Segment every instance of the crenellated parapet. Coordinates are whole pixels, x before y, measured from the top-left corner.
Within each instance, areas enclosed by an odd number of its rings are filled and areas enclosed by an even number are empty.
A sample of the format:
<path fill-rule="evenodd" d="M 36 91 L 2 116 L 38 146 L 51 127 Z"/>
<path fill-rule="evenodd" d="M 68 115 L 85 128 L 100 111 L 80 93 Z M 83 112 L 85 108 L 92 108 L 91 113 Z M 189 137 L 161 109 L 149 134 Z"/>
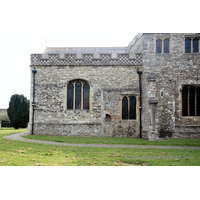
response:
<path fill-rule="evenodd" d="M 64 54 L 61 58 L 60 54 L 46 54 L 44 57 L 44 54 L 31 54 L 31 65 L 34 66 L 45 66 L 56 65 L 61 66 L 66 65 L 83 66 L 87 65 L 96 66 L 106 66 L 110 65 L 115 66 L 126 65 L 130 66 L 131 65 L 138 66 L 142 65 L 142 54 L 136 54 L 134 58 L 130 58 L 128 53 L 117 53 L 115 57 L 113 58 L 112 54 L 99 54 L 97 59 L 96 54 L 82 54 L 81 57 L 76 54 Z"/>

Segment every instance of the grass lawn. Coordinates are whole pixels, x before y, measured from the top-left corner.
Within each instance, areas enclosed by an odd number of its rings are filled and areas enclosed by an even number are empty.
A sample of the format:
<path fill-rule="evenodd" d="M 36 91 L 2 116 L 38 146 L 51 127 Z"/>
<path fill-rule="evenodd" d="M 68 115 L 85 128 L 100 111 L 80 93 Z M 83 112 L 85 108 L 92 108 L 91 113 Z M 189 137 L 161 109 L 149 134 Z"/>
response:
<path fill-rule="evenodd" d="M 59 142 L 72 143 L 76 143 L 95 144 L 117 144 L 136 145 L 156 145 L 183 146 L 200 146 L 200 139 L 168 139 L 156 141 L 150 141 L 137 138 L 109 137 L 86 137 L 66 136 L 49 136 L 29 135 L 25 135 L 21 137 L 24 137 L 30 139 L 40 140 L 49 141 Z"/>
<path fill-rule="evenodd" d="M 139 149 L 125 148 L 81 147 L 72 147 L 52 145 L 42 144 L 23 142 L 5 139 L 2 137 L 4 136 L 25 131 L 27 130 L 17 130 L 11 129 L 5 128 L 7 129 L 0 129 L 0 166 L 126 166 L 137 165 L 160 166 L 200 166 L 200 150 L 190 150 L 184 149 L 180 150 L 176 149 L 151 149 L 145 148 Z M 93 141 L 90 143 L 94 143 Z"/>

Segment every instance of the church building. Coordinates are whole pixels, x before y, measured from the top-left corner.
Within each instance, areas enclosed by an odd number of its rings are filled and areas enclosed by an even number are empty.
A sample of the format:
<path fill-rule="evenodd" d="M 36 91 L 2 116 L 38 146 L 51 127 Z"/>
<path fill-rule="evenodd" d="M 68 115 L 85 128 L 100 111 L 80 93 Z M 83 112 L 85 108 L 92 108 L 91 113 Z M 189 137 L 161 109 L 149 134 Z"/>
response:
<path fill-rule="evenodd" d="M 30 118 L 28 126 L 28 134 L 41 135 L 89 136 L 128 137 L 142 138 L 150 140 L 156 140 L 163 137 L 180 138 L 200 138 L 200 33 L 138 33 L 126 47 L 96 47 L 72 48 L 68 47 L 56 48 L 46 48 L 42 54 L 31 54 L 31 85 Z"/>

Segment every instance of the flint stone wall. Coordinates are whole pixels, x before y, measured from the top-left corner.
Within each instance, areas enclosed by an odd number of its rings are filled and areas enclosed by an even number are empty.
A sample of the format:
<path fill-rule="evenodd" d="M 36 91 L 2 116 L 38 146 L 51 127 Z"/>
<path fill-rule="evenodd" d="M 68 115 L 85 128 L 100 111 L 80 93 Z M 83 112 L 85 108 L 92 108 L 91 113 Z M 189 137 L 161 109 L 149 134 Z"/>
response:
<path fill-rule="evenodd" d="M 142 76 L 142 137 L 151 140 L 156 140 L 160 137 L 185 138 L 200 138 L 200 117 L 190 117 L 182 116 L 182 103 L 181 90 L 184 85 L 191 85 L 200 86 L 200 53 L 185 53 L 185 36 L 194 36 L 197 34 L 163 33 L 150 34 L 146 33 L 144 34 L 138 34 L 130 43 L 128 47 L 120 48 L 50 48 L 45 50 L 44 54 L 35 54 L 31 55 L 31 69 L 35 66 L 37 70 L 36 79 L 36 98 L 34 134 L 65 135 L 104 136 L 135 137 L 139 137 L 139 81 L 137 73 L 137 68 L 143 72 Z M 82 79 L 86 81 L 90 84 L 90 110 L 66 110 L 66 87 L 68 82 L 75 79 Z M 136 107 L 136 120 L 121 120 L 121 104 L 122 98 L 127 95 L 135 95 L 137 100 Z M 160 54 L 156 53 L 156 38 L 170 38 L 170 52 L 166 54 Z M 30 113 L 29 134 L 31 131 L 31 125 L 32 107 L 30 103 Z"/>
<path fill-rule="evenodd" d="M 154 130 L 156 133 L 154 139 L 158 138 L 161 135 L 170 136 L 174 138 L 200 138 L 200 117 L 197 116 L 191 117 L 182 116 L 181 109 L 182 102 L 181 93 L 182 87 L 185 85 L 193 85 L 200 86 L 200 53 L 185 53 L 185 36 L 188 34 L 144 34 L 143 37 L 144 42 L 143 57 L 143 74 L 142 78 L 143 88 L 143 111 L 142 115 L 143 127 L 143 133 L 148 139 L 148 134 L 151 129 L 151 118 L 153 118 L 152 111 L 152 103 L 151 98 L 158 102 L 153 106 L 157 111 L 155 118 L 156 122 L 155 123 Z M 170 37 L 170 54 L 156 54 L 156 39 L 162 37 Z"/>
<path fill-rule="evenodd" d="M 139 90 L 138 83 L 137 66 L 102 66 L 104 67 L 96 66 L 36 66 L 37 72 L 35 78 L 35 100 L 34 135 L 62 135 L 85 136 L 104 136 L 135 137 L 139 137 L 139 110 L 137 109 L 137 120 L 130 120 L 122 121 L 121 116 L 121 101 L 124 95 L 135 95 L 138 103 Z M 86 80 L 90 86 L 90 110 L 67 110 L 66 105 L 67 83 L 75 79 L 79 79 Z M 111 121 L 106 121 L 106 114 L 111 117 Z"/>

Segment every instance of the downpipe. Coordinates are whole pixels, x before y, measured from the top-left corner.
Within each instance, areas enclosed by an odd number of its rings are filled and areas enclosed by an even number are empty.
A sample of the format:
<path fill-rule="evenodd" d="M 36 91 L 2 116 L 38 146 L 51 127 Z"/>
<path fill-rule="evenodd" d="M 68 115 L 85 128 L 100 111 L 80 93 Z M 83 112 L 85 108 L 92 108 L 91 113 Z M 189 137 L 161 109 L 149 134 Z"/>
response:
<path fill-rule="evenodd" d="M 142 138 L 142 94 L 141 79 L 142 71 L 139 71 L 137 67 L 137 73 L 139 76 L 139 84 L 140 98 L 140 103 L 139 107 L 140 113 L 140 138 Z"/>
<path fill-rule="evenodd" d="M 35 76 L 36 72 L 37 72 L 35 68 L 32 70 L 33 76 L 33 94 L 32 109 L 32 131 L 31 135 L 33 135 L 34 131 L 34 113 L 35 99 Z"/>

